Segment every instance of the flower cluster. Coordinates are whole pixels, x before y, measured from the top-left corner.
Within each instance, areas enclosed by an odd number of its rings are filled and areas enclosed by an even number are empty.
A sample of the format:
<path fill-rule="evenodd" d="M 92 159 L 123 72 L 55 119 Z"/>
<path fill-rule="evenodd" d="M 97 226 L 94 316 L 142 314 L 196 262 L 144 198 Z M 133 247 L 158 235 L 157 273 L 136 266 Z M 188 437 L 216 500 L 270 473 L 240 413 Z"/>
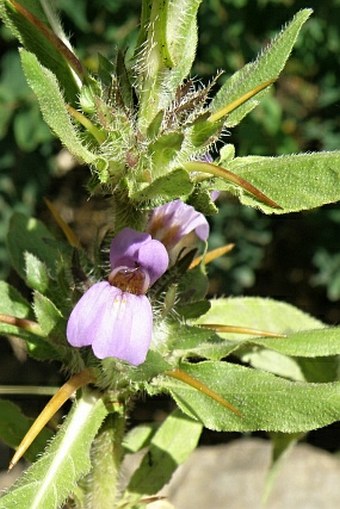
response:
<path fill-rule="evenodd" d="M 167 270 L 169 263 L 169 256 L 172 262 L 186 249 L 192 245 L 193 239 L 206 240 L 209 233 L 209 226 L 204 216 L 179 200 L 156 208 L 151 215 L 146 234 L 126 227 L 117 234 L 111 242 L 110 253 L 111 271 L 106 281 L 97 282 L 85 292 L 72 311 L 67 324 L 67 340 L 74 347 L 92 346 L 93 353 L 98 358 L 114 357 L 128 362 L 134 365 L 138 365 L 144 362 L 152 339 L 153 318 L 152 307 L 146 294 L 149 289 Z"/>

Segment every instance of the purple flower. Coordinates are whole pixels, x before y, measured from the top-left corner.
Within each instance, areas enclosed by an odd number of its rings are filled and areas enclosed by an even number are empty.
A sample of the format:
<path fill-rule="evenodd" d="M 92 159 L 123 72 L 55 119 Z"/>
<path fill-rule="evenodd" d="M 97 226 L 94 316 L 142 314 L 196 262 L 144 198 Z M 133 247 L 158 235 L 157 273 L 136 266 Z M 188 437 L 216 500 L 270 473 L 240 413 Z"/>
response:
<path fill-rule="evenodd" d="M 91 345 L 95 356 L 100 359 L 108 357 L 115 357 L 135 365 L 143 363 L 146 357 L 152 337 L 153 318 L 151 304 L 145 294 L 151 285 L 167 270 L 169 259 L 165 247 L 157 240 L 152 239 L 149 234 L 138 232 L 129 228 L 125 228 L 112 240 L 110 252 L 111 271 L 107 280 L 96 283 L 85 292 L 72 311 L 67 324 L 67 340 L 72 346 L 82 347 Z"/>
<path fill-rule="evenodd" d="M 209 225 L 204 215 L 198 212 L 191 206 L 178 199 L 158 207 L 152 213 L 149 220 L 147 231 L 151 234 L 153 238 L 157 239 L 165 245 L 169 253 L 172 263 L 177 259 L 179 254 L 183 255 L 184 251 L 194 246 L 198 239 L 202 241 L 206 241 L 209 234 Z"/>

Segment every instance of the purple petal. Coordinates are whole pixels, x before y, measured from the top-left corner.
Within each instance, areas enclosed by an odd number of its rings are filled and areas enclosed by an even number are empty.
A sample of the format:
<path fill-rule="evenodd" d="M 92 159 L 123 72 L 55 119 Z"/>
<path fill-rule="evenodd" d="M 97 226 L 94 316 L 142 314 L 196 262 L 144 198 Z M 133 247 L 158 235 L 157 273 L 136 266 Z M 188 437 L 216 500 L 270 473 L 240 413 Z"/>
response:
<path fill-rule="evenodd" d="M 115 357 L 139 366 L 145 360 L 152 336 L 152 311 L 150 303 L 147 297 L 143 295 L 135 295 L 122 291 L 106 282 L 100 282 L 92 286 L 81 298 L 71 313 L 67 327 L 67 339 L 70 344 L 77 347 L 92 345 L 93 352 L 97 358 Z"/>
<path fill-rule="evenodd" d="M 96 335 L 103 328 L 105 310 L 106 306 L 112 299 L 112 287 L 108 282 L 104 281 L 95 284 L 86 291 L 75 306 L 70 315 L 67 326 L 66 334 L 68 342 L 73 346 L 78 347 L 91 345 Z"/>
<path fill-rule="evenodd" d="M 213 162 L 213 158 L 209 152 L 207 152 L 200 157 L 199 158 L 200 161 L 211 163 Z"/>
<path fill-rule="evenodd" d="M 169 262 L 168 254 L 163 244 L 157 240 L 152 239 L 150 235 L 146 233 L 142 233 L 129 228 L 125 228 L 118 233 L 111 242 L 110 255 L 110 260 L 112 269 L 120 266 L 124 266 L 132 268 L 138 266 L 147 271 L 150 278 L 150 286 L 167 270 Z"/>
<path fill-rule="evenodd" d="M 136 295 L 122 292 L 116 289 L 117 291 L 114 301 L 106 310 L 106 324 L 100 334 L 97 334 L 92 344 L 93 351 L 96 357 L 103 359 L 107 357 L 115 357 L 127 361 L 134 365 L 138 365 L 144 362 L 149 348 L 152 337 L 152 311 L 150 303 L 147 297 L 143 295 Z"/>
<path fill-rule="evenodd" d="M 154 237 L 164 242 L 167 247 L 170 248 L 180 241 L 184 236 L 194 231 L 197 237 L 203 241 L 207 240 L 209 233 L 209 225 L 204 215 L 198 212 L 191 206 L 186 204 L 179 199 L 156 208 L 153 212 L 149 222 L 148 229 Z"/>
<path fill-rule="evenodd" d="M 210 192 L 210 194 L 211 200 L 215 202 L 218 198 L 220 194 L 220 191 L 214 190 Z"/>

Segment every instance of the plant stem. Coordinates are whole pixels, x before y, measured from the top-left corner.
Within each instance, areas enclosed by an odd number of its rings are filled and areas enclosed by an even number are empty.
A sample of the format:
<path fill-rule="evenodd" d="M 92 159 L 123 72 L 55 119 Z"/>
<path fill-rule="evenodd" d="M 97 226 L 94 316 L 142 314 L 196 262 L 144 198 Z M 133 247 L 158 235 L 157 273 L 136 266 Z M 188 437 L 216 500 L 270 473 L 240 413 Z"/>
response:
<path fill-rule="evenodd" d="M 112 509 L 115 505 L 117 498 L 117 485 L 119 473 L 119 468 L 123 454 L 122 442 L 125 426 L 125 419 L 123 414 L 115 413 L 109 415 L 105 421 L 93 443 L 91 456 L 92 464 L 92 470 L 86 479 L 84 487 L 85 496 L 82 508 L 87 509 Z"/>

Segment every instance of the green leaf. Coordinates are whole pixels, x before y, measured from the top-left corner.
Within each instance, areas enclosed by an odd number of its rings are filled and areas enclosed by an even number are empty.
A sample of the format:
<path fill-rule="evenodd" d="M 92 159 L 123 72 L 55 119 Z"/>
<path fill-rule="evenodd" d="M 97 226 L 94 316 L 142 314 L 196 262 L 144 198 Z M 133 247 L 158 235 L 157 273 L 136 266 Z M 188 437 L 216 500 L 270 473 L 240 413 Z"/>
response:
<path fill-rule="evenodd" d="M 172 357 L 183 359 L 190 357 L 198 357 L 213 360 L 219 360 L 233 352 L 238 346 L 234 342 L 221 339 L 218 335 L 211 330 L 176 323 L 169 325 L 169 338 L 167 342 L 167 346 L 171 352 Z"/>
<path fill-rule="evenodd" d="M 324 325 L 322 322 L 293 306 L 284 302 L 276 301 L 271 299 L 258 297 L 234 297 L 228 298 L 214 299 L 210 301 L 211 307 L 209 311 L 196 321 L 200 324 L 225 324 L 258 329 L 280 334 L 290 334 L 297 331 L 301 331 L 311 329 L 321 329 Z M 244 334 L 218 333 L 222 338 L 238 341 L 249 340 L 252 335 Z"/>
<path fill-rule="evenodd" d="M 15 317 L 21 319 L 27 319 L 31 318 L 32 313 L 30 305 L 21 295 L 17 290 L 5 282 L 0 281 L 0 314 L 7 315 L 11 317 Z M 18 326 L 0 322 L 0 333 L 4 335 L 12 335 L 20 337 L 23 339 L 28 340 L 35 338 L 35 336 L 30 332 Z"/>
<path fill-rule="evenodd" d="M 111 509 L 116 506 L 118 485 L 117 480 L 123 455 L 122 440 L 124 431 L 125 419 L 120 410 L 109 414 L 102 425 L 99 432 L 92 445 L 91 452 L 91 463 L 92 467 L 87 477 L 81 481 L 81 486 L 84 496 L 80 495 L 79 506 L 83 508 L 97 507 L 101 509 Z"/>
<path fill-rule="evenodd" d="M 23 415 L 19 407 L 10 401 L 0 400 L 0 439 L 11 448 L 17 448 L 24 436 L 31 426 L 34 420 L 28 418 Z M 38 454 L 42 452 L 46 445 L 47 441 L 51 439 L 53 433 L 46 428 L 44 428 L 25 453 L 25 457 L 30 461 L 34 461 Z"/>
<path fill-rule="evenodd" d="M 325 152 L 274 157 L 253 156 L 235 159 L 227 165 L 227 169 L 247 180 L 280 205 L 281 209 L 274 209 L 258 201 L 253 197 L 238 189 L 233 191 L 240 197 L 240 201 L 244 204 L 261 209 L 263 212 L 279 214 L 307 210 L 340 200 L 340 151 Z M 231 191 L 231 187 L 221 181 L 216 181 L 216 189 Z"/>
<path fill-rule="evenodd" d="M 27 50 L 35 54 L 43 66 L 51 70 L 56 75 L 68 101 L 74 104 L 76 103 L 76 97 L 79 90 L 69 64 L 62 54 L 46 37 L 43 32 L 31 23 L 12 6 L 10 1 L 4 0 L 0 0 L 0 16 L 13 33 Z M 49 22 L 41 6 L 40 1 L 32 0 L 18 0 L 16 1 L 34 15 L 41 22 L 48 26 Z"/>
<path fill-rule="evenodd" d="M 221 132 L 223 125 L 221 121 L 217 123 L 211 122 L 204 118 L 198 118 L 193 125 L 190 131 L 190 140 L 194 147 L 197 148 L 207 146 L 213 141 L 217 139 Z"/>
<path fill-rule="evenodd" d="M 196 20 L 198 9 L 203 0 L 177 0 L 168 2 L 166 35 L 170 54 L 175 67 L 169 77 L 170 81 L 169 85 L 174 91 L 189 74 L 196 55 L 197 43 L 197 25 Z"/>
<path fill-rule="evenodd" d="M 184 462 L 197 445 L 202 429 L 201 424 L 194 420 L 184 415 L 177 409 L 167 418 L 152 438 L 148 450 L 139 467 L 132 477 L 128 486 L 128 492 L 132 493 L 152 495 L 156 493 L 167 483 L 178 466 Z"/>
<path fill-rule="evenodd" d="M 155 377 L 159 374 L 171 368 L 170 365 L 158 351 L 149 350 L 147 357 L 143 364 L 130 370 L 128 377 L 130 383 L 136 383 L 148 381 Z"/>
<path fill-rule="evenodd" d="M 299 359 L 292 358 L 274 351 L 263 348 L 242 346 L 237 351 L 235 348 L 235 355 L 244 363 L 248 364 L 254 368 L 270 372 L 276 375 L 289 379 L 297 381 L 309 381 L 304 375 Z"/>
<path fill-rule="evenodd" d="M 202 264 L 186 272 L 181 279 L 179 286 L 180 302 L 187 304 L 192 302 L 196 302 L 203 299 L 207 292 L 209 283 L 208 278 L 205 271 L 205 268 Z"/>
<path fill-rule="evenodd" d="M 141 129 L 147 130 L 149 125 L 161 110 L 166 110 L 175 96 L 176 90 L 189 73 L 196 53 L 197 41 L 197 26 L 196 19 L 199 6 L 202 0 L 181 0 L 174 2 L 170 0 L 154 0 L 151 5 L 143 4 L 141 30 L 138 47 L 143 48 L 137 56 L 138 85 L 140 104 L 139 120 Z"/>
<path fill-rule="evenodd" d="M 106 406 L 98 393 L 85 391 L 76 403 L 52 442 L 46 450 L 44 455 L 26 471 L 23 477 L 12 488 L 7 494 L 0 498 L 0 509 L 9 509 L 17 507 L 28 507 L 32 509 L 58 509 L 73 490 L 76 482 L 90 470 L 90 449 L 94 438 L 107 414 Z"/>
<path fill-rule="evenodd" d="M 31 314 L 31 310 L 30 305 L 14 287 L 3 281 L 0 281 L 0 313 L 21 318 L 29 318 Z"/>
<path fill-rule="evenodd" d="M 262 338 L 249 334 L 218 333 L 219 336 L 229 342 L 233 342 L 236 348 L 230 350 L 242 360 L 254 367 L 296 380 L 304 381 L 306 378 L 299 358 L 293 359 L 287 356 L 295 352 L 295 356 L 318 356 L 322 353 L 327 356 L 337 348 L 332 345 L 333 337 L 337 334 L 332 332 L 327 346 L 323 344 L 322 336 L 324 324 L 313 317 L 286 303 L 265 298 L 247 297 L 236 297 L 238 298 L 217 299 L 211 301 L 211 308 L 206 314 L 198 319 L 197 323 L 229 325 L 255 329 L 274 333 L 288 335 L 284 338 Z M 310 333 L 315 339 L 311 351 L 308 339 Z M 223 351 L 223 345 L 216 345 L 215 359 L 218 359 L 219 348 Z M 209 358 L 213 358 L 211 352 Z"/>
<path fill-rule="evenodd" d="M 64 320 L 62 314 L 52 301 L 47 298 L 47 297 L 36 291 L 34 294 L 34 312 L 41 328 L 43 333 L 48 336 L 52 333 L 58 333 L 63 336 L 64 330 Z"/>
<path fill-rule="evenodd" d="M 65 351 L 65 321 L 62 314 L 52 301 L 37 291 L 34 291 L 33 308 L 36 318 L 45 337 L 43 339 L 39 338 L 39 341 L 31 341 L 28 345 L 30 354 L 36 358 L 41 359 L 59 359 L 66 356 L 67 360 L 70 362 L 72 357 L 77 354 L 77 350 L 72 351 L 73 356 L 69 351 Z"/>
<path fill-rule="evenodd" d="M 37 290 L 43 293 L 47 290 L 49 283 L 49 277 L 46 265 L 37 258 L 33 254 L 26 251 L 24 254 L 25 262 L 25 266 L 26 280 L 29 287 L 33 289 Z"/>
<path fill-rule="evenodd" d="M 24 50 L 21 50 L 20 54 L 23 68 L 28 82 L 37 97 L 44 119 L 53 131 L 72 154 L 79 159 L 89 164 L 94 162 L 96 158 L 95 154 L 89 151 L 84 144 L 72 122 L 67 109 L 64 98 L 56 78 L 52 72 L 41 64 L 35 55 Z"/>
<path fill-rule="evenodd" d="M 319 382 L 317 383 L 337 381 L 339 380 L 339 356 L 332 356 L 330 357 L 317 357 L 313 358 L 301 357 L 298 358 L 298 363 L 304 378 L 304 380 L 311 382 Z"/>
<path fill-rule="evenodd" d="M 155 432 L 155 424 L 142 424 L 135 427 L 126 434 L 123 441 L 123 446 L 129 453 L 133 453 L 137 452 L 148 445 L 151 439 Z"/>
<path fill-rule="evenodd" d="M 162 135 L 149 145 L 149 152 L 152 158 L 153 166 L 153 175 L 158 175 L 160 176 L 165 174 L 170 164 L 177 154 L 181 147 L 184 137 L 183 133 L 171 132 Z"/>
<path fill-rule="evenodd" d="M 237 72 L 226 81 L 211 103 L 211 112 L 214 113 L 256 87 L 268 81 L 276 80 L 283 68 L 292 50 L 302 26 L 312 13 L 312 9 L 303 9 L 297 13 L 289 24 L 271 42 L 262 52 L 254 62 L 249 63 Z M 229 114 L 225 122 L 225 127 L 232 127 L 238 124 L 244 117 L 248 113 L 257 106 L 261 98 L 268 92 L 267 88 Z"/>
<path fill-rule="evenodd" d="M 224 362 L 205 361 L 194 365 L 184 364 L 180 368 L 219 394 L 233 405 L 241 412 L 241 416 L 235 415 L 204 394 L 183 383 L 173 379 L 163 377 L 158 382 L 160 387 L 170 392 L 183 412 L 203 423 L 209 429 L 221 431 L 254 431 L 258 430 L 279 431 L 288 433 L 303 432 L 322 427 L 340 420 L 340 382 L 318 384 L 302 382 L 292 382 L 268 373 Z"/>
<path fill-rule="evenodd" d="M 42 261 L 46 266 L 52 275 L 55 274 L 56 251 L 52 246 L 52 242 L 54 238 L 50 232 L 43 223 L 36 219 L 28 217 L 19 213 L 14 213 L 10 222 L 7 238 L 7 243 L 9 252 L 13 266 L 21 277 L 26 280 L 26 270 L 25 253 L 30 253 L 36 258 Z"/>
<path fill-rule="evenodd" d="M 31 330 L 16 325 L 0 322 L 0 333 L 4 335 L 10 335 L 19 337 L 25 341 L 30 355 L 40 360 L 58 358 L 58 355 L 54 348 L 50 345 L 41 337 L 40 332 L 36 334 Z M 12 287 L 4 282 L 0 282 L 0 313 L 21 319 L 27 319 L 31 318 L 32 313 L 30 304 Z"/>
<path fill-rule="evenodd" d="M 283 338 L 266 338 L 252 339 L 251 343 L 271 349 L 286 355 L 305 357 L 324 357 L 340 354 L 340 327 L 335 327 L 333 328 L 325 328 L 312 330 L 308 330 L 291 334 Z"/>
<path fill-rule="evenodd" d="M 177 169 L 172 171 L 166 175 L 158 178 L 148 186 L 142 190 L 132 195 L 132 200 L 136 202 L 143 202 L 155 199 L 160 199 L 165 202 L 180 197 L 184 197 L 190 194 L 193 188 L 193 184 L 191 182 L 187 172 L 182 169 Z"/>
<path fill-rule="evenodd" d="M 191 194 L 187 203 L 193 206 L 196 210 L 200 212 L 204 215 L 213 215 L 218 213 L 218 209 L 215 204 L 211 197 L 211 193 L 210 190 L 206 189 L 201 185 L 196 186 L 194 192 Z"/>
<path fill-rule="evenodd" d="M 207 300 L 200 300 L 195 302 L 187 303 L 182 303 L 176 306 L 176 311 L 182 316 L 187 319 L 197 318 L 206 313 L 210 308 L 210 302 Z"/>

